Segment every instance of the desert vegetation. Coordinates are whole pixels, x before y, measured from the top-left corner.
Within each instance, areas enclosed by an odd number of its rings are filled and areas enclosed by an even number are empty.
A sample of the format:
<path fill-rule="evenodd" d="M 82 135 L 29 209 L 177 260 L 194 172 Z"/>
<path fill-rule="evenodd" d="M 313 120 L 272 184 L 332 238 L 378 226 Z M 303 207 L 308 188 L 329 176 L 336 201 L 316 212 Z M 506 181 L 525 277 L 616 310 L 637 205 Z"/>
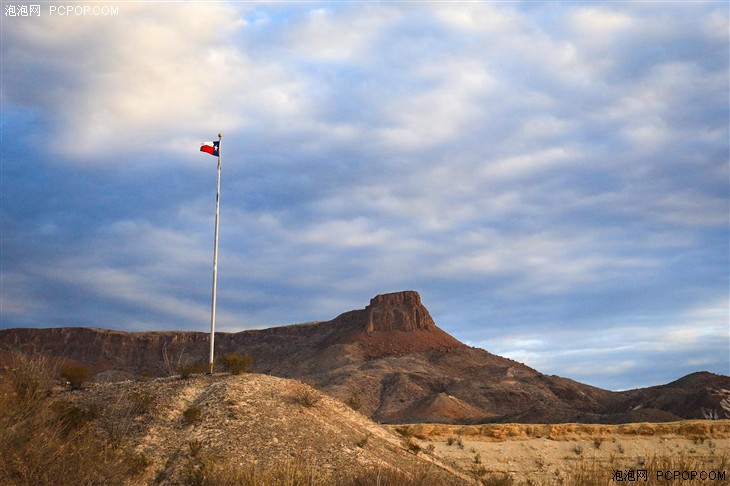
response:
<path fill-rule="evenodd" d="M 249 373 L 253 364 L 253 360 L 251 356 L 233 352 L 231 352 L 223 356 L 220 361 L 224 369 L 225 370 L 233 374 Z"/>
<path fill-rule="evenodd" d="M 85 366 L 73 364 L 68 364 L 61 366 L 60 373 L 61 377 L 66 380 L 70 387 L 74 389 L 80 389 L 86 381 L 87 382 L 93 375 L 92 370 Z"/>
<path fill-rule="evenodd" d="M 727 436 L 701 433 L 703 424 L 689 424 L 683 429 L 698 432 L 683 439 L 683 450 L 666 444 L 638 455 L 630 443 L 607 436 L 584 435 L 561 443 L 561 454 L 548 458 L 539 446 L 560 441 L 536 436 L 545 432 L 539 426 L 515 426 L 532 432 L 532 437 L 505 437 L 497 448 L 485 448 L 468 427 L 415 425 L 393 426 L 394 435 L 370 422 L 349 430 L 335 428 L 310 440 L 278 442 L 258 430 L 271 407 L 280 407 L 287 422 L 298 422 L 291 434 L 313 433 L 316 429 L 296 428 L 327 415 L 322 423 L 332 425 L 334 410 L 365 420 L 346 405 L 332 400 L 304 383 L 256 375 L 232 376 L 246 371 L 251 362 L 239 355 L 221 363 L 231 374 L 215 376 L 190 376 L 184 380 L 173 377 L 124 385 L 90 383 L 86 371 L 70 372 L 40 357 L 15 356 L 0 372 L 0 484 L 12 486 L 77 485 L 156 485 L 179 484 L 197 486 L 416 486 L 456 484 L 483 486 L 613 486 L 619 473 L 624 481 L 646 471 L 639 482 L 651 486 L 688 484 L 684 478 L 657 477 L 657 471 L 716 471 L 712 485 L 730 486 L 727 469 L 730 464 Z M 351 462 L 349 467 L 334 467 L 321 457 L 324 450 L 331 454 L 392 454 L 390 462 Z M 516 461 L 511 448 L 518 443 L 527 451 L 529 471 L 504 470 L 494 464 L 494 454 L 504 452 L 505 460 Z M 219 424 L 235 420 L 244 431 L 249 421 L 256 424 L 257 435 L 235 435 L 236 441 L 214 442 L 206 431 L 215 430 L 227 433 L 232 430 Z M 140 441 L 149 435 L 153 423 L 159 437 L 184 441 L 161 456 L 154 456 Z M 239 447 L 251 450 L 286 451 L 277 457 L 266 456 L 268 463 L 242 459 L 236 454 Z M 341 450 L 317 449 L 320 442 L 337 434 Z M 270 432 L 285 438 L 281 417 L 272 422 Z M 490 436 L 508 432 L 504 425 L 481 431 Z M 437 438 L 426 436 L 428 431 L 443 427 Z M 648 431 L 647 427 L 622 426 L 625 430 Z M 183 400 L 171 399 L 170 390 L 177 390 Z M 248 398 L 240 398 L 241 390 L 249 390 Z"/>
<path fill-rule="evenodd" d="M 321 398 L 321 394 L 309 385 L 302 383 L 295 385 L 295 389 L 290 394 L 288 398 L 291 403 L 297 404 L 307 408 L 315 407 Z"/>
<path fill-rule="evenodd" d="M 54 397 L 51 391 L 61 376 L 61 371 L 42 358 L 27 358 L 18 355 L 10 364 L 4 367 L 0 384 L 0 472 L 0 484 L 37 486 L 66 484 L 83 485 L 122 485 L 142 472 L 148 465 L 147 458 L 107 435 L 98 434 L 90 425 L 101 418 L 107 411 L 93 407 L 80 407 L 67 401 Z"/>
<path fill-rule="evenodd" d="M 222 461 L 199 451 L 187 458 L 184 481 L 191 486 L 377 486 L 434 486 L 434 479 L 428 470 L 424 471 L 414 470 L 406 471 L 383 468 L 363 468 L 357 471 L 345 471 L 336 475 L 317 466 L 316 461 L 308 462 L 301 460 L 286 461 L 280 464 L 265 468 L 249 465 L 241 466 L 229 461 Z"/>

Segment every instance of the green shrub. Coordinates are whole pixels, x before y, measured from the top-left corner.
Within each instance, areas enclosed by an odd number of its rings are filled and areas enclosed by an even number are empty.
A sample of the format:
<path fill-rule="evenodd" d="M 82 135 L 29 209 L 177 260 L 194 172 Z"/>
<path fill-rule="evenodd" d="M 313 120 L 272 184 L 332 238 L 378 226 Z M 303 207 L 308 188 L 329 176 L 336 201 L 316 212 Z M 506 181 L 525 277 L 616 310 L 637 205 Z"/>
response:
<path fill-rule="evenodd" d="M 233 374 L 250 373 L 253 362 L 253 360 L 251 356 L 233 352 L 225 355 L 220 359 L 222 365 L 225 370 Z"/>

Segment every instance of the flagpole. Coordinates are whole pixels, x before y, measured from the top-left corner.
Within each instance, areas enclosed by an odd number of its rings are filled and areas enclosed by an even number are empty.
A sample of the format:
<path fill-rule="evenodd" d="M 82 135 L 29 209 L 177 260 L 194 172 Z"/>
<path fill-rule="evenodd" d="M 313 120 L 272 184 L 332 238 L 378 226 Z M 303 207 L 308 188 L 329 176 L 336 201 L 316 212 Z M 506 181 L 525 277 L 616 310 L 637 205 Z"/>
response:
<path fill-rule="evenodd" d="M 216 312 L 217 290 L 217 274 L 218 252 L 219 207 L 220 197 L 221 162 L 220 147 L 223 133 L 219 133 L 217 176 L 216 210 L 215 213 L 215 229 L 214 246 L 213 269 L 212 299 L 211 312 L 211 320 L 209 366 L 209 373 L 213 375 L 214 367 L 214 348 L 215 326 Z"/>

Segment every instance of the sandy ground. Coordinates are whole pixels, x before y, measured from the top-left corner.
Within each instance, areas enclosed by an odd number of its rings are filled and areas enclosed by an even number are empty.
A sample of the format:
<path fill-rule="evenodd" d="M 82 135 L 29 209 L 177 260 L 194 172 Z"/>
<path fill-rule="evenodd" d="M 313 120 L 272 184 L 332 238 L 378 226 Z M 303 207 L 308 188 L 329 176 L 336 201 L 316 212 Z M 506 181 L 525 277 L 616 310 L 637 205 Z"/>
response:
<path fill-rule="evenodd" d="M 509 475 L 520 484 L 560 483 L 570 469 L 585 464 L 605 465 L 606 482 L 611 482 L 611 470 L 646 470 L 652 475 L 670 460 L 673 468 L 711 471 L 725 470 L 730 481 L 730 421 L 721 421 L 714 426 L 708 421 L 689 421 L 670 424 L 629 424 L 621 426 L 587 425 L 536 426 L 513 424 L 486 426 L 482 429 L 471 427 L 415 425 L 410 427 L 414 437 L 424 451 L 430 450 L 448 464 L 483 477 Z"/>

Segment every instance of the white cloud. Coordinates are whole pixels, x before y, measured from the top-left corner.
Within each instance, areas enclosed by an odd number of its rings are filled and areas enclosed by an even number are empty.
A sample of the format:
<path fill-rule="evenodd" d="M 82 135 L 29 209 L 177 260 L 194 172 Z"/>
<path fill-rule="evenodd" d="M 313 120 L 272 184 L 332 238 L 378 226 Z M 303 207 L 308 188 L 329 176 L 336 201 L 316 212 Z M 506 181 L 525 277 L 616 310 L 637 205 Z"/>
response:
<path fill-rule="evenodd" d="M 345 9 L 322 7 L 315 7 L 309 10 L 303 22 L 294 26 L 287 36 L 287 43 L 308 61 L 314 60 L 329 62 L 337 61 L 358 63 L 372 55 L 373 44 L 382 31 L 393 25 L 403 14 L 397 10 L 384 6 L 380 8 L 372 8 L 368 4 L 359 9 Z"/>
<path fill-rule="evenodd" d="M 103 165 L 123 153 L 148 153 L 167 145 L 167 137 L 177 138 L 219 130 L 226 132 L 261 122 L 261 115 L 297 116 L 304 108 L 300 82 L 278 63 L 253 58 L 245 48 L 230 43 L 227 38 L 238 34 L 245 26 L 236 7 L 228 4 L 190 3 L 173 9 L 163 4 L 125 4 L 119 17 L 103 19 L 86 19 L 46 17 L 35 23 L 19 24 L 10 30 L 8 42 L 14 46 L 5 55 L 12 70 L 38 77 L 37 70 L 50 70 L 53 78 L 29 87 L 12 87 L 23 91 L 14 97 L 20 101 L 27 98 L 45 98 L 49 115 L 57 119 L 52 150 L 61 152 L 71 160 Z M 39 66 L 36 49 L 45 55 L 57 57 L 58 61 Z M 216 18 L 216 23 L 204 19 Z"/>
<path fill-rule="evenodd" d="M 472 4 L 462 4 L 459 9 L 450 6 L 437 9 L 437 15 L 448 25 L 458 31 L 467 30 L 476 33 L 490 32 L 501 33 L 506 33 L 518 31 L 526 27 L 524 19 L 513 10 L 501 8 L 497 5 L 488 3 L 476 3 Z"/>
<path fill-rule="evenodd" d="M 568 331 L 553 330 L 549 333 L 541 333 L 539 339 L 505 330 L 485 341 L 477 344 L 493 352 L 525 363 L 541 371 L 566 376 L 600 386 L 616 388 L 630 388 L 631 377 L 639 375 L 652 367 L 653 360 L 671 367 L 667 369 L 651 371 L 660 374 L 665 383 L 681 376 L 672 369 L 682 366 L 682 373 L 720 367 L 730 352 L 730 331 L 727 320 L 730 310 L 730 302 L 724 299 L 709 302 L 671 314 L 640 317 L 625 316 L 625 322 L 606 324 L 603 329 L 591 325 L 590 333 L 576 335 Z M 659 383 L 641 381 L 637 386 L 646 386 Z"/>
<path fill-rule="evenodd" d="M 574 9 L 568 13 L 568 22 L 572 27 L 581 43 L 598 43 L 605 44 L 620 35 L 635 24 L 630 14 L 602 7 L 594 7 L 579 7 Z"/>
<path fill-rule="evenodd" d="M 13 290 L 3 293 L 3 317 L 29 325 L 56 315 L 93 323 L 97 317 L 137 328 L 165 323 L 206 321 L 209 303 L 214 163 L 196 153 L 201 138 L 224 132 L 220 289 L 221 325 L 230 329 L 326 318 L 364 304 L 374 293 L 408 287 L 428 292 L 429 301 L 469 337 L 490 331 L 484 323 L 495 321 L 522 342 L 498 349 L 565 373 L 588 369 L 590 354 L 611 357 L 611 350 L 624 352 L 609 375 L 645 373 L 646 362 L 629 353 L 638 349 L 629 335 L 646 345 L 651 325 L 661 332 L 655 362 L 699 360 L 675 346 L 685 338 L 696 353 L 713 348 L 710 338 L 722 332 L 686 310 L 727 289 L 727 100 L 727 31 L 727 11 L 714 4 L 455 4 L 184 4 L 123 4 L 118 17 L 105 19 L 41 18 L 39 22 L 3 23 L 3 262 Z M 25 171 L 27 156 L 43 173 Z M 210 186 L 194 180 L 206 170 Z"/>

